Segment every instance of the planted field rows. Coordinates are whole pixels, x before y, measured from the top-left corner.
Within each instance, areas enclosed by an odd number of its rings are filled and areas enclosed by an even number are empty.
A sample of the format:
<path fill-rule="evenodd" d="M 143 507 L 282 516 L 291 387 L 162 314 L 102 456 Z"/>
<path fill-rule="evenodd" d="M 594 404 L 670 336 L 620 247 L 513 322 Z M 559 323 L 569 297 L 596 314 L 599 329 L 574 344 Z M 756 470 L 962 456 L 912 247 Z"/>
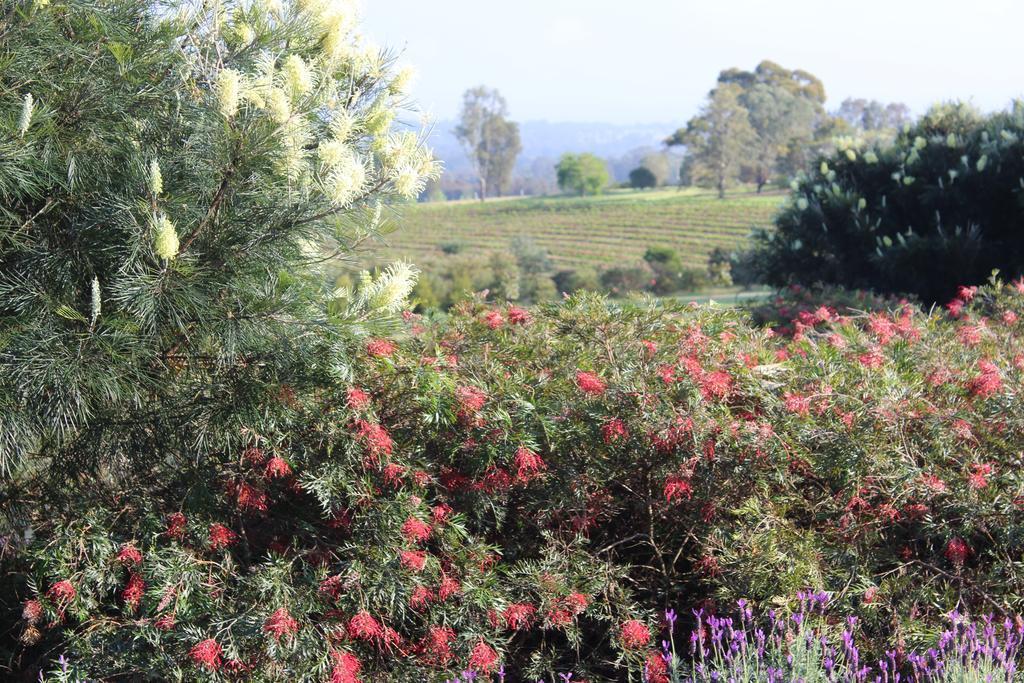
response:
<path fill-rule="evenodd" d="M 768 228 L 784 197 L 780 194 L 738 193 L 721 200 L 711 194 L 688 191 L 665 190 L 658 192 L 630 193 L 592 198 L 555 198 L 494 200 L 487 202 L 453 202 L 408 206 L 396 220 L 400 229 L 388 236 L 379 256 L 387 260 L 404 259 L 416 262 L 430 261 L 443 256 L 442 246 L 457 245 L 463 253 L 482 253 L 507 250 L 514 237 L 527 236 L 546 249 L 557 267 L 608 267 L 639 261 L 648 247 L 657 246 L 675 248 L 687 266 L 703 268 L 711 251 L 717 247 L 732 249 L 745 245 L 754 228 Z"/>

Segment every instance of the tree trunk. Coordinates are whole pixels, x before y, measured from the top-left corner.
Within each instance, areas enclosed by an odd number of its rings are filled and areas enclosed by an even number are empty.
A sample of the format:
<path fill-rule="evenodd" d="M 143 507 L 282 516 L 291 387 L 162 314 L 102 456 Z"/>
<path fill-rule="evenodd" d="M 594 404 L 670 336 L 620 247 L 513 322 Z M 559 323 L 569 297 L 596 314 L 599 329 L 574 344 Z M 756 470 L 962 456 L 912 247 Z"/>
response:
<path fill-rule="evenodd" d="M 480 200 L 481 202 L 485 201 L 486 197 L 487 183 L 485 178 L 482 174 L 479 179 L 480 193 Z"/>

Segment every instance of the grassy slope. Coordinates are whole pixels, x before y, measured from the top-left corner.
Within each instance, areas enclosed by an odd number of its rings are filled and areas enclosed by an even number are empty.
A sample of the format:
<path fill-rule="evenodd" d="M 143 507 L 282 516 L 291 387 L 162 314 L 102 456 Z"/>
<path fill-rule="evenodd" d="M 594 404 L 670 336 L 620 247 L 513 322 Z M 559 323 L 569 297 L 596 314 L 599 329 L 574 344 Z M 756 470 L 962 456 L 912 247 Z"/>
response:
<path fill-rule="evenodd" d="M 481 202 L 469 201 L 422 204 L 406 207 L 397 223 L 401 227 L 390 235 L 378 255 L 383 260 L 402 258 L 421 264 L 442 256 L 440 245 L 453 242 L 463 243 L 465 253 L 505 250 L 514 236 L 527 235 L 549 251 L 556 268 L 590 265 L 598 268 L 636 262 L 650 245 L 674 247 L 689 266 L 705 267 L 708 253 L 715 247 L 733 248 L 745 243 L 753 227 L 768 227 L 785 195 L 735 190 L 724 201 L 705 191 L 669 189 L 641 192 L 615 192 L 597 197 L 508 198 Z"/>

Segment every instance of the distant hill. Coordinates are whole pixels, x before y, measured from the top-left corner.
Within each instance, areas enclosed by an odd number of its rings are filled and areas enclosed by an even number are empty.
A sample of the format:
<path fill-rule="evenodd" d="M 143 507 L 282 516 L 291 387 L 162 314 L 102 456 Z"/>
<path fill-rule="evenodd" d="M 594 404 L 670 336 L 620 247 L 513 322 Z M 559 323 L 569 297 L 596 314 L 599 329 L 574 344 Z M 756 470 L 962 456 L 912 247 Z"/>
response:
<path fill-rule="evenodd" d="M 589 152 L 606 159 L 622 157 L 640 148 L 659 149 L 663 140 L 677 128 L 679 124 L 657 123 L 627 125 L 593 122 L 565 122 L 527 121 L 519 123 L 523 149 L 517 164 L 517 170 L 524 171 L 531 169 L 538 160 L 555 160 L 565 152 Z M 428 143 L 434 150 L 436 156 L 443 161 L 448 172 L 457 174 L 469 171 L 469 163 L 453 132 L 458 123 L 452 119 L 436 122 Z"/>

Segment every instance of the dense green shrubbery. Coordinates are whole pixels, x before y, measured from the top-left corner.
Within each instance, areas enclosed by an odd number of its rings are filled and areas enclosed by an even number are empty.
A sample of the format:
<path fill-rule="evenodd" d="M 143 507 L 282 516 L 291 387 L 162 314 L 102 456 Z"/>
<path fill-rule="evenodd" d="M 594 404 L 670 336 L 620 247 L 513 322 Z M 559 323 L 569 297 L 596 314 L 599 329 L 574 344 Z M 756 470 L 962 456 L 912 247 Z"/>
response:
<path fill-rule="evenodd" d="M 955 273 L 960 283 L 983 283 L 994 268 L 1012 277 L 1024 271 L 1024 244 L 1018 232 L 1024 218 L 1024 104 L 1018 101 L 1010 112 L 983 117 L 965 105 L 938 105 L 884 149 L 865 149 L 847 140 L 834 155 L 817 161 L 814 171 L 794 182 L 793 203 L 777 217 L 777 232 L 764 235 L 760 258 L 766 281 L 775 285 L 827 283 L 890 293 L 916 294 L 924 301 L 946 303 L 956 290 L 950 274 Z"/>
<path fill-rule="evenodd" d="M 466 302 L 440 327 L 412 318 L 399 344 L 377 338 L 365 345 L 350 381 L 298 395 L 283 386 L 261 413 L 236 416 L 246 448 L 207 451 L 194 465 L 151 463 L 150 477 L 131 490 L 56 499 L 49 508 L 53 521 L 38 520 L 31 595 L 44 615 L 31 626 L 60 641 L 92 674 L 160 668 L 198 678 L 206 656 L 196 645 L 213 638 L 227 661 L 261 680 L 291 679 L 310 671 L 323 677 L 347 655 L 357 657 L 367 680 L 385 670 L 390 681 L 490 668 L 492 650 L 513 677 L 570 670 L 605 681 L 650 654 L 631 618 L 655 626 L 643 607 L 709 605 L 743 596 L 770 606 L 811 585 L 832 592 L 837 609 L 860 615 L 868 648 L 884 637 L 914 645 L 954 605 L 1007 612 L 1024 608 L 1019 554 L 1024 525 L 1021 471 L 1024 297 L 1015 286 L 963 292 L 957 318 L 922 314 L 913 308 L 853 317 L 822 309 L 790 339 L 750 326 L 733 310 L 655 305 L 612 306 L 590 295 L 535 312 Z"/>

